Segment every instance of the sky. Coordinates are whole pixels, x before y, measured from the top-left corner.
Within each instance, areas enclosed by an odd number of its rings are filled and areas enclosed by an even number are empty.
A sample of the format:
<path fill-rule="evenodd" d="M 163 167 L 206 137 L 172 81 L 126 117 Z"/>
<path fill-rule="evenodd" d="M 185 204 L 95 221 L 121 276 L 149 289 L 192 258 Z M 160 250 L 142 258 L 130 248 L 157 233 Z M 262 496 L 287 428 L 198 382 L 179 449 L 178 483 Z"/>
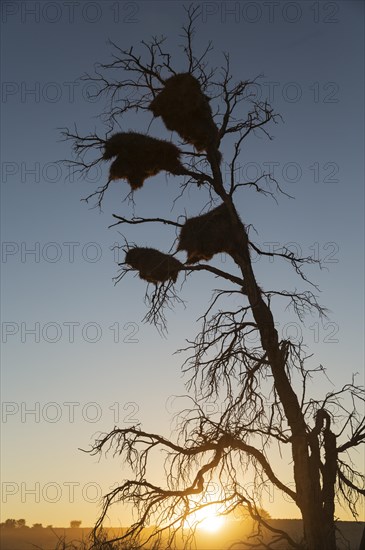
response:
<path fill-rule="evenodd" d="M 182 1 L 94 2 L 81 0 L 77 2 L 2 2 L 2 133 L 1 138 L 2 324 L 1 390 L 2 394 L 2 522 L 9 516 L 63 527 L 75 518 L 91 526 L 98 515 L 100 496 L 124 478 L 120 461 L 109 458 L 99 460 L 84 453 L 98 432 L 141 422 L 144 428 L 170 435 L 172 413 L 177 409 L 173 395 L 185 393 L 180 356 L 172 354 L 199 331 L 199 319 L 216 283 L 209 275 L 193 274 L 180 291 L 186 305 L 168 313 L 168 335 L 162 339 L 154 327 L 143 323 L 145 283 L 131 275 L 115 286 L 119 257 L 113 246 L 124 242 L 118 228 L 109 229 L 113 214 L 146 216 L 198 214 L 206 197 L 194 190 L 170 211 L 178 190 L 179 179 L 157 175 L 135 194 L 135 205 L 124 200 L 129 190 L 125 181 L 116 182 L 104 202 L 102 212 L 81 200 L 107 179 L 107 166 L 81 181 L 57 161 L 71 157 L 70 144 L 61 141 L 60 128 L 76 125 L 81 133 L 104 130 L 97 116 L 104 108 L 103 100 L 90 100 L 88 84 L 80 80 L 81 74 L 92 71 L 95 62 L 109 62 L 112 52 L 108 39 L 126 48 L 163 33 L 178 71 L 186 70 L 181 53 L 181 27 L 185 20 Z M 364 260 L 364 63 L 364 9 L 362 1 L 315 2 L 311 1 L 200 2 L 201 14 L 197 21 L 196 48 L 213 41 L 212 65 L 222 66 L 224 52 L 230 52 L 232 77 L 238 81 L 261 76 L 262 91 L 284 120 L 271 129 L 274 139 L 252 138 L 241 151 L 240 177 L 249 179 L 272 167 L 281 187 L 295 199 L 280 196 L 278 203 L 246 190 L 237 197 L 241 220 L 256 227 L 255 241 L 268 251 L 274 246 L 289 245 L 305 255 L 314 254 L 323 261 L 324 269 L 310 268 L 307 273 L 321 289 L 320 300 L 331 312 L 325 324 L 313 316 L 301 327 L 294 316 L 277 311 L 280 337 L 302 335 L 312 355 L 313 365 L 324 364 L 333 385 L 323 377 L 312 388 L 321 395 L 350 381 L 352 373 L 359 373 L 358 383 L 364 383 L 364 313 L 363 290 Z M 292 288 L 301 284 L 286 266 L 255 260 L 254 267 L 259 283 L 266 288 Z M 125 236 L 142 246 L 153 246 L 167 251 L 176 237 L 171 229 L 144 226 L 125 229 Z M 297 509 L 274 493 L 264 503 L 273 517 L 298 517 Z M 132 114 L 120 123 L 125 130 L 147 131 L 146 120 Z M 156 121 L 150 127 L 151 135 L 168 139 L 172 136 Z M 224 175 L 231 155 L 230 143 L 222 145 Z M 117 514 L 109 520 L 114 525 L 124 521 Z M 278 465 L 285 477 L 289 465 Z M 339 508 L 338 515 L 348 518 Z"/>

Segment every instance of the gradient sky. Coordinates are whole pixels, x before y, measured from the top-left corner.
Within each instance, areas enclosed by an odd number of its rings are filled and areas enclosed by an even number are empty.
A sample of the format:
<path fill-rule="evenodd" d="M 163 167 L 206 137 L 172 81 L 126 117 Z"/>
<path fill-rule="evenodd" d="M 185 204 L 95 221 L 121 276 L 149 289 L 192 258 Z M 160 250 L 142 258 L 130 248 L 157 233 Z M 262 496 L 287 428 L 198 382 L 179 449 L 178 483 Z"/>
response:
<path fill-rule="evenodd" d="M 180 370 L 181 356 L 171 355 L 200 328 L 196 322 L 216 284 L 214 278 L 198 273 L 184 285 L 181 296 L 187 301 L 187 309 L 180 306 L 168 314 L 169 334 L 163 340 L 152 326 L 143 324 L 145 283 L 130 275 L 115 287 L 112 280 L 117 273 L 116 258 L 110 247 L 123 240 L 116 229 L 108 229 L 114 213 L 133 216 L 132 204 L 123 201 L 129 189 L 124 181 L 116 182 L 104 203 L 102 213 L 79 201 L 106 180 L 107 166 L 90 181 L 69 180 L 67 167 L 55 163 L 70 156 L 70 145 L 60 141 L 59 128 L 76 124 L 82 134 L 103 127 L 96 117 L 104 107 L 102 101 L 90 102 L 86 85 L 77 79 L 95 63 L 109 61 L 111 53 L 108 37 L 125 49 L 155 35 L 165 34 L 178 71 L 186 70 L 178 45 L 184 15 L 182 2 L 75 2 L 72 10 L 68 2 L 2 2 L 2 272 L 2 481 L 2 519 L 26 517 L 28 524 L 39 522 L 61 526 L 76 518 L 91 526 L 98 513 L 97 498 L 124 477 L 118 460 L 97 460 L 77 450 L 92 443 L 94 433 L 140 420 L 145 428 L 169 434 L 171 415 L 177 405 L 170 396 L 185 392 Z M 310 268 L 308 272 L 321 289 L 320 302 L 330 309 L 330 324 L 322 326 L 314 316 L 300 329 L 316 364 L 324 364 L 336 388 L 350 381 L 352 373 L 359 372 L 359 383 L 364 381 L 363 333 L 364 329 L 363 287 L 364 127 L 363 93 L 364 9 L 362 1 L 314 2 L 241 2 L 201 2 L 202 14 L 197 23 L 196 47 L 203 47 L 210 38 L 214 41 L 213 66 L 223 62 L 222 51 L 230 52 L 233 79 L 248 79 L 262 73 L 263 92 L 285 121 L 270 129 L 275 139 L 252 138 L 241 152 L 241 176 L 249 178 L 275 161 L 275 175 L 285 191 L 295 196 L 295 201 L 281 196 L 279 204 L 248 191 L 240 193 L 238 203 L 243 222 L 254 224 L 258 232 L 255 240 L 268 251 L 269 243 L 295 243 L 306 256 L 316 251 L 327 269 Z M 161 175 L 150 180 L 135 195 L 136 215 L 198 213 L 205 197 L 194 190 L 169 212 L 180 181 Z M 255 261 L 258 280 L 265 288 L 293 288 L 301 284 L 286 266 Z M 134 242 L 167 250 L 174 240 L 174 231 L 146 226 L 124 231 Z M 299 516 L 297 510 L 275 494 L 265 505 L 273 517 Z M 278 308 L 279 334 L 293 334 L 299 325 L 293 315 L 284 316 Z M 123 129 L 148 129 L 137 114 L 122 122 Z M 323 395 L 333 387 L 322 378 L 312 388 Z M 155 121 L 150 128 L 151 135 L 170 138 Z M 231 153 L 228 144 L 222 147 L 224 163 Z M 120 521 L 112 514 L 112 525 Z"/>

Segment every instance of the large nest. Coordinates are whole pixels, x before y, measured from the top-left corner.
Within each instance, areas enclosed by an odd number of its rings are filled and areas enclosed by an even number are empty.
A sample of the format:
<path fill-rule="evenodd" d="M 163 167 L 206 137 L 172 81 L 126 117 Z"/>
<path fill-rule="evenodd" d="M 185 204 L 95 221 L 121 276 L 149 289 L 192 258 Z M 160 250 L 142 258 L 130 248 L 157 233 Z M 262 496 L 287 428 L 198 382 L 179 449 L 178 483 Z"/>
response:
<path fill-rule="evenodd" d="M 152 283 L 163 283 L 169 281 L 176 282 L 179 271 L 184 267 L 183 264 L 172 256 L 168 254 L 163 253 L 158 250 L 151 248 L 143 248 L 135 247 L 128 250 L 125 257 L 125 263 L 129 265 L 133 268 L 139 271 L 140 278 Z"/>
<path fill-rule="evenodd" d="M 231 253 L 233 250 L 233 244 L 234 234 L 232 225 L 228 210 L 225 203 L 203 215 L 193 218 L 187 219 L 180 232 L 179 238 L 178 251 L 183 250 L 187 251 L 187 263 L 195 263 L 201 260 L 210 260 L 216 253 Z"/>
<path fill-rule="evenodd" d="M 141 134 L 132 132 L 115 134 L 106 141 L 103 159 L 106 160 L 116 157 L 110 167 L 109 176 L 110 181 L 118 179 L 126 179 L 129 183 L 133 190 L 142 187 L 145 179 L 152 176 L 156 175 L 161 171 L 166 171 L 176 175 L 184 175 L 186 171 L 180 163 L 180 151 L 175 145 L 167 141 L 154 138 Z"/>
<path fill-rule="evenodd" d="M 206 150 L 211 145 L 216 145 L 218 142 L 218 130 L 213 120 L 211 108 L 209 104 L 209 98 L 202 92 L 199 81 L 189 73 L 181 73 L 173 76 L 166 81 L 164 89 L 154 98 L 149 107 L 155 117 L 161 116 L 166 127 L 170 130 L 176 131 L 183 139 L 189 143 L 193 144 L 198 151 Z"/>

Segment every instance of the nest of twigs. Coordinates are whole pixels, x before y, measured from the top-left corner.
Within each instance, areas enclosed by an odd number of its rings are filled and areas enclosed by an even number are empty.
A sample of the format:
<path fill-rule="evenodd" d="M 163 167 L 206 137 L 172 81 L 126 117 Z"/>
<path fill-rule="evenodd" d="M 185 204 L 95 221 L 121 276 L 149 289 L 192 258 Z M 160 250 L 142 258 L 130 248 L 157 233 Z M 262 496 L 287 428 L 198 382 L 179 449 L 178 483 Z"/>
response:
<path fill-rule="evenodd" d="M 191 264 L 204 260 L 210 260 L 216 253 L 231 253 L 233 250 L 233 240 L 234 234 L 231 220 L 226 205 L 223 204 L 218 207 L 201 216 L 187 219 L 180 232 L 177 251 L 183 250 L 187 252 L 187 263 Z"/>
<path fill-rule="evenodd" d="M 199 151 L 207 150 L 210 145 L 216 145 L 218 142 L 218 130 L 213 120 L 211 108 L 209 104 L 209 99 L 202 91 L 199 81 L 189 73 L 182 73 L 173 76 L 166 81 L 164 89 L 154 98 L 149 107 L 155 117 L 161 116 L 166 127 L 170 130 L 176 131 L 185 141 L 192 144 Z"/>
<path fill-rule="evenodd" d="M 151 248 L 143 248 L 135 247 L 128 250 L 125 257 L 125 263 L 127 264 L 139 272 L 140 278 L 152 283 L 163 283 L 169 281 L 176 282 L 179 271 L 184 267 L 183 264 L 172 256 L 168 254 L 163 253 L 158 250 Z"/>
<path fill-rule="evenodd" d="M 118 133 L 112 136 L 106 141 L 104 150 L 103 159 L 106 160 L 116 157 L 110 167 L 109 174 L 109 180 L 126 179 L 133 190 L 137 189 L 143 186 L 144 181 L 149 177 L 156 175 L 161 171 L 166 171 L 176 175 L 184 175 L 186 171 L 181 164 L 180 159 L 180 151 L 175 145 L 167 141 L 150 137 L 146 135 L 132 132 L 126 133 Z"/>

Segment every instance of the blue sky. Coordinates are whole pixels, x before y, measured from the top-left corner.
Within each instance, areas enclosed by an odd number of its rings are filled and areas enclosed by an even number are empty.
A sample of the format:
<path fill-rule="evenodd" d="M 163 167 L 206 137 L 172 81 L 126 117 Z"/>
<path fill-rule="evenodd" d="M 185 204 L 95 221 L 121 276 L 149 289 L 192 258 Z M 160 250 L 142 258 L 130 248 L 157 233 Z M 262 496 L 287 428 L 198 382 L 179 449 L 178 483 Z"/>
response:
<path fill-rule="evenodd" d="M 106 198 L 101 213 L 80 201 L 108 177 L 106 165 L 91 181 L 69 180 L 67 167 L 55 163 L 70 156 L 69 144 L 60 141 L 59 128 L 76 124 L 82 134 L 103 127 L 96 117 L 103 109 L 103 101 L 88 101 L 86 84 L 77 80 L 85 71 L 91 72 L 96 61 L 107 62 L 111 54 L 109 38 L 125 49 L 155 35 L 165 34 L 178 71 L 186 70 L 178 44 L 184 15 L 182 2 L 77 2 L 73 8 L 66 2 L 3 2 L 2 9 L 2 273 L 2 398 L 3 402 L 2 517 L 25 517 L 30 523 L 65 525 L 72 519 L 81 519 L 84 525 L 92 524 L 97 514 L 96 497 L 123 477 L 119 464 L 111 459 L 99 463 L 77 449 L 88 445 L 96 432 L 137 419 L 152 430 L 170 432 L 169 396 L 185 392 L 179 364 L 181 357 L 171 355 L 199 330 L 197 321 L 216 282 L 199 273 L 184 285 L 181 296 L 187 301 L 187 309 L 179 306 L 168 315 L 169 335 L 162 340 L 154 328 L 143 324 L 145 283 L 130 276 L 114 287 L 112 279 L 118 272 L 112 246 L 122 240 L 117 230 L 109 229 L 113 213 L 133 216 L 132 204 L 123 201 L 128 192 L 126 182 L 116 182 Z M 238 203 L 243 222 L 253 224 L 259 233 L 254 239 L 264 247 L 294 243 L 306 256 L 316 251 L 327 269 L 308 269 L 312 279 L 321 286 L 321 303 L 331 310 L 329 324 L 324 326 L 316 318 L 308 319 L 302 333 L 316 364 L 323 363 L 336 387 L 345 384 L 356 371 L 364 381 L 363 332 L 364 138 L 363 5 L 361 1 L 317 2 L 200 2 L 203 12 L 197 23 L 196 48 L 212 40 L 215 48 L 210 57 L 214 67 L 223 64 L 222 50 L 231 53 L 231 71 L 236 81 L 262 75 L 263 92 L 285 121 L 271 128 L 274 139 L 252 138 L 242 150 L 240 175 L 249 177 L 272 164 L 283 189 L 295 197 L 295 201 L 282 196 L 277 204 L 250 191 L 240 193 Z M 205 197 L 194 190 L 170 212 L 172 200 L 178 193 L 178 180 L 161 175 L 150 180 L 134 195 L 136 215 L 198 213 Z M 287 267 L 258 261 L 255 265 L 258 281 L 267 288 L 292 288 L 300 284 Z M 174 231 L 153 227 L 126 229 L 125 234 L 137 243 L 167 250 L 174 240 Z M 275 499 L 271 515 L 297 515 L 294 507 Z M 297 330 L 297 319 L 277 311 L 280 330 Z M 145 120 L 131 115 L 122 124 L 123 129 L 145 129 Z M 150 135 L 171 138 L 159 123 L 151 124 Z M 230 157 L 229 143 L 222 147 L 224 166 Z M 325 381 L 314 390 L 328 391 Z M 70 486 L 75 488 L 74 499 L 70 495 Z"/>

